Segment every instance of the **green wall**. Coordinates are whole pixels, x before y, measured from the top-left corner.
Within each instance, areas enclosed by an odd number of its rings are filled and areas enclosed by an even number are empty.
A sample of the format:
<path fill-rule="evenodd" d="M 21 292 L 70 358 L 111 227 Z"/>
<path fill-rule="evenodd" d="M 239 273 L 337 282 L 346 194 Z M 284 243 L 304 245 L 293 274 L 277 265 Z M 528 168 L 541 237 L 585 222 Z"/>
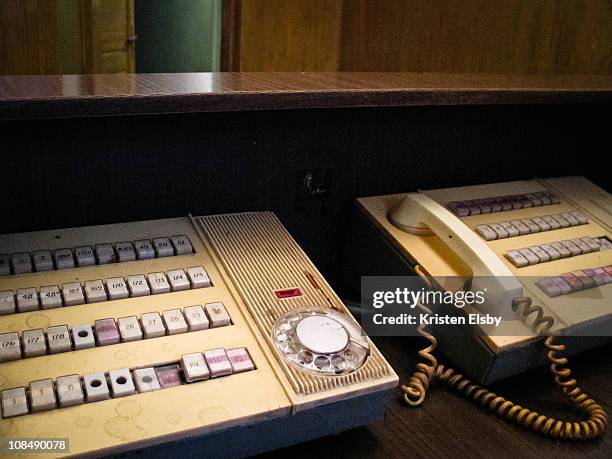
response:
<path fill-rule="evenodd" d="M 221 0 L 135 0 L 135 26 L 138 37 L 136 44 L 136 71 L 140 73 L 172 72 L 203 72 L 219 70 L 220 50 Z"/>

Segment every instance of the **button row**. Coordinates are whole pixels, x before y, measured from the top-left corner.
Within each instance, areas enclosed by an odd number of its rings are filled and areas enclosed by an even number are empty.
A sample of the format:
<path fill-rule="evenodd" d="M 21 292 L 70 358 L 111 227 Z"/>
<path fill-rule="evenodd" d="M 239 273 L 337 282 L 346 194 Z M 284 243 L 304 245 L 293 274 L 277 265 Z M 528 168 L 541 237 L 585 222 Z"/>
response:
<path fill-rule="evenodd" d="M 120 318 L 116 321 L 112 318 L 96 320 L 93 327 L 89 324 L 74 325 L 71 330 L 65 325 L 48 327 L 45 333 L 44 329 L 26 330 L 21 333 L 21 337 L 15 332 L 0 334 L 0 362 L 84 349 L 164 336 L 196 331 L 230 325 L 231 321 L 223 302 L 208 303 L 203 307 L 199 305 L 185 307 L 182 311 L 178 309 L 165 310 L 161 315 L 157 312 L 144 313 L 138 318 L 134 316 Z"/>
<path fill-rule="evenodd" d="M 556 204 L 560 204 L 560 199 L 554 194 L 549 191 L 539 192 L 524 194 L 500 196 L 480 199 L 450 202 L 447 206 L 453 213 L 460 217 L 513 210 L 527 208 Z"/>
<path fill-rule="evenodd" d="M 88 373 L 81 377 L 77 374 L 58 377 L 55 381 L 48 379 L 31 382 L 28 387 L 20 387 L 2 391 L 0 396 L 3 419 L 26 414 L 73 406 L 141 393 L 149 392 L 190 383 L 255 370 L 254 364 L 246 347 L 231 349 L 220 348 L 183 355 L 179 363 L 135 369 L 126 368 L 105 372 Z"/>
<path fill-rule="evenodd" d="M 555 297 L 577 291 L 612 283 L 612 264 L 604 267 L 579 270 L 551 277 L 540 278 L 535 284 L 550 297 Z"/>
<path fill-rule="evenodd" d="M 38 290 L 32 287 L 19 289 L 15 292 L 11 291 L 0 291 L 0 315 L 27 312 L 42 309 L 47 309 L 114 300 L 200 288 L 212 287 L 211 281 L 205 269 L 201 266 L 195 266 L 185 270 L 179 269 L 142 275 L 127 276 L 127 281 L 122 277 L 86 281 L 83 285 L 79 282 L 65 283 L 61 287 L 56 285 L 42 287 Z"/>
<path fill-rule="evenodd" d="M 588 223 L 588 217 L 582 213 L 577 211 L 548 215 L 500 222 L 477 225 L 475 229 L 477 233 L 483 237 L 486 241 L 518 236 L 528 234 L 541 232 L 582 225 Z"/>
<path fill-rule="evenodd" d="M 53 250 L 41 250 L 30 253 L 25 252 L 11 254 L 0 254 L 0 275 L 19 274 L 48 271 L 105 264 L 117 262 L 123 262 L 181 255 L 193 253 L 193 247 L 187 235 L 178 235 L 167 238 L 156 238 L 151 241 L 146 239 L 129 242 L 107 243 L 94 245 L 80 246 L 73 249 L 65 248 Z"/>
<path fill-rule="evenodd" d="M 612 248 L 612 243 L 605 237 L 599 238 L 583 237 L 581 238 L 552 242 L 548 244 L 542 244 L 508 251 L 505 256 L 514 266 L 518 268 L 530 265 L 552 261 L 562 258 L 570 257 L 597 251 L 606 250 Z"/>

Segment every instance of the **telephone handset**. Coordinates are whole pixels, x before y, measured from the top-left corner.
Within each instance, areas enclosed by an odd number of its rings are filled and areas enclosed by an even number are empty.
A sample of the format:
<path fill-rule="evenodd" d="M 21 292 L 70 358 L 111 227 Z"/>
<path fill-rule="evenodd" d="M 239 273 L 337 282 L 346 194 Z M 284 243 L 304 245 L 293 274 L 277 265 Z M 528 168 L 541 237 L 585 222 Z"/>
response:
<path fill-rule="evenodd" d="M 392 225 L 405 232 L 421 236 L 436 235 L 471 268 L 473 277 L 471 289 L 487 288 L 487 301 L 477 308 L 484 313 L 493 313 L 505 319 L 520 319 L 531 327 L 541 336 L 545 337 L 545 345 L 552 375 L 556 383 L 571 402 L 585 413 L 587 419 L 582 422 L 560 420 L 537 413 L 505 399 L 473 382 L 453 369 L 438 363 L 432 353 L 438 344 L 436 338 L 422 325 L 417 328 L 419 334 L 428 340 L 430 345 L 418 353 L 425 360 L 417 365 L 417 369 L 406 385 L 402 386 L 405 401 L 412 406 L 418 406 L 423 403 L 427 389 L 434 378 L 440 380 L 480 405 L 516 424 L 530 430 L 556 438 L 576 440 L 600 437 L 606 429 L 608 420 L 607 413 L 600 405 L 581 390 L 566 364 L 568 359 L 558 354 L 566 351 L 566 345 L 555 343 L 556 333 L 551 331 L 555 319 L 546 313 L 541 306 L 532 305 L 532 298 L 524 296 L 523 286 L 508 268 L 486 243 L 463 222 L 432 198 L 423 193 L 407 193 L 399 206 L 386 216 Z M 424 312 L 432 313 L 425 305 L 418 303 L 417 307 Z"/>
<path fill-rule="evenodd" d="M 513 299 L 523 297 L 523 288 L 521 283 L 516 279 L 512 273 L 486 244 L 460 220 L 433 199 L 422 193 L 408 193 L 401 203 L 389 216 L 390 222 L 399 229 L 409 233 L 423 235 L 434 234 L 443 240 L 446 245 L 466 262 L 471 268 L 473 277 L 471 289 L 476 290 L 486 290 L 486 301 L 477 308 L 484 313 L 492 313 L 501 317 L 506 320 L 515 319 L 517 313 L 510 306 Z"/>

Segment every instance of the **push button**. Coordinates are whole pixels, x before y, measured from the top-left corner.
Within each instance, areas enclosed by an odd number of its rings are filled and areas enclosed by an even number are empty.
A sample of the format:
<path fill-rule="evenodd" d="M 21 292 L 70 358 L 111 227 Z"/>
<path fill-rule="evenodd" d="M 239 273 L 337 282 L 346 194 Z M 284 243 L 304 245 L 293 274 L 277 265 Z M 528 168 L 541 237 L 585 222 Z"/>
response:
<path fill-rule="evenodd" d="M 208 350 L 204 352 L 204 356 L 207 364 L 210 370 L 210 374 L 212 378 L 229 375 L 232 373 L 232 367 L 226 352 L 224 348 L 218 348 L 216 349 Z"/>
<path fill-rule="evenodd" d="M 118 261 L 121 262 L 133 261 L 136 260 L 136 253 L 133 246 L 130 242 L 120 242 L 115 244 L 115 247 Z"/>
<path fill-rule="evenodd" d="M 187 274 L 192 288 L 206 288 L 212 285 L 211 281 L 205 269 L 201 266 L 195 266 L 187 269 Z"/>
<path fill-rule="evenodd" d="M 55 326 L 47 328 L 47 334 L 49 350 L 51 354 L 66 352 L 71 351 L 72 344 L 69 332 L 68 327 L 64 325 L 60 326 Z"/>
<path fill-rule="evenodd" d="M 178 365 L 174 364 L 175 365 L 170 365 L 158 367 L 155 368 L 155 370 L 159 384 L 161 388 L 165 388 L 179 386 L 182 384 L 181 378 Z"/>
<path fill-rule="evenodd" d="M 142 325 L 143 332 L 146 339 L 160 337 L 165 336 L 166 332 L 161 316 L 156 312 L 149 313 L 145 313 L 140 316 L 140 320 Z"/>
<path fill-rule="evenodd" d="M 40 301 L 42 309 L 49 309 L 61 307 L 63 305 L 61 292 L 58 285 L 52 286 L 46 286 L 40 288 Z"/>
<path fill-rule="evenodd" d="M 167 275 L 173 292 L 174 291 L 182 291 L 190 289 L 190 283 L 185 273 L 181 268 L 176 270 L 167 271 Z"/>
<path fill-rule="evenodd" d="M 2 291 L 0 294 L 0 315 L 4 315 L 11 314 L 15 313 L 16 304 L 14 295 L 13 291 Z"/>
<path fill-rule="evenodd" d="M 129 292 L 125 280 L 121 277 L 117 277 L 115 278 L 110 278 L 106 280 L 106 283 L 108 291 L 108 298 L 111 300 L 115 300 L 127 298 L 129 297 Z"/>
<path fill-rule="evenodd" d="M 209 321 L 201 305 L 195 305 L 193 306 L 189 306 L 184 308 L 183 312 L 189 327 L 189 332 L 196 331 L 206 329 L 209 327 Z"/>
<path fill-rule="evenodd" d="M 92 266 L 96 264 L 96 261 L 93 249 L 91 246 L 81 246 L 76 248 L 75 247 L 76 264 L 80 267 Z"/>
<path fill-rule="evenodd" d="M 17 274 L 32 273 L 32 265 L 29 253 L 16 253 L 11 258 L 11 263 L 13 270 L 13 274 Z"/>
<path fill-rule="evenodd" d="M 181 364 L 185 378 L 188 383 L 198 381 L 205 380 L 210 378 L 210 373 L 202 353 L 192 353 L 183 355 L 181 359 Z"/>
<path fill-rule="evenodd" d="M 8 333 L 0 334 L 0 362 L 12 361 L 13 360 L 21 359 L 21 346 L 18 334 L 19 333 L 14 332 Z"/>
<path fill-rule="evenodd" d="M 54 269 L 53 259 L 50 250 L 41 250 L 33 253 L 32 256 L 35 272 L 43 272 L 50 271 Z"/>
<path fill-rule="evenodd" d="M 174 255 L 174 250 L 169 239 L 167 238 L 158 238 L 153 240 L 153 246 L 155 250 L 157 257 L 166 257 Z"/>
<path fill-rule="evenodd" d="M 174 248 L 176 255 L 182 255 L 189 254 L 193 253 L 193 248 L 190 241 L 186 235 L 180 235 L 178 236 L 172 236 L 170 239 Z"/>
<path fill-rule="evenodd" d="M 100 302 L 107 301 L 107 295 L 102 280 L 94 280 L 85 282 L 85 295 L 88 303 L 95 303 Z"/>
<path fill-rule="evenodd" d="M 8 254 L 0 254 L 0 276 L 9 275 L 11 271 L 10 270 L 10 258 Z"/>
<path fill-rule="evenodd" d="M 84 375 L 83 379 L 85 388 L 86 397 L 88 402 L 92 402 L 110 399 L 109 389 L 104 372 L 97 372 Z"/>
<path fill-rule="evenodd" d="M 134 244 L 136 249 L 136 253 L 139 260 L 155 258 L 155 251 L 152 244 L 149 240 L 138 240 L 134 242 Z"/>
<path fill-rule="evenodd" d="M 179 334 L 187 332 L 188 328 L 187 324 L 180 310 L 181 309 L 173 309 L 171 310 L 167 310 L 162 313 L 165 324 L 169 335 Z"/>
<path fill-rule="evenodd" d="M 108 319 L 100 319 L 95 321 L 94 326 L 94 330 L 97 342 L 99 346 L 104 346 L 109 345 L 116 344 L 120 342 L 120 337 L 119 332 L 115 323 L 114 319 L 110 318 Z"/>
<path fill-rule="evenodd" d="M 528 261 L 519 251 L 515 250 L 511 250 L 507 252 L 506 252 L 505 256 L 512 264 L 518 268 L 526 266 L 529 264 Z"/>
<path fill-rule="evenodd" d="M 116 259 L 115 253 L 112 245 L 107 243 L 105 244 L 99 244 L 95 246 L 96 256 L 99 264 L 104 264 L 115 263 Z"/>
<path fill-rule="evenodd" d="M 25 387 L 21 387 L 2 391 L 1 395 L 2 415 L 4 418 L 8 418 L 26 414 L 28 414 L 29 410 L 26 395 Z"/>
<path fill-rule="evenodd" d="M 217 302 L 213 303 L 205 304 L 205 309 L 209 319 L 211 327 L 218 327 L 225 326 L 230 324 L 230 317 L 225 307 L 222 302 Z"/>
<path fill-rule="evenodd" d="M 157 273 L 151 273 L 147 275 L 152 294 L 159 294 L 171 292 L 171 288 L 166 276 L 162 271 Z"/>
<path fill-rule="evenodd" d="M 60 376 L 56 382 L 57 391 L 59 406 L 64 407 L 79 405 L 84 403 L 84 395 L 79 375 Z"/>
<path fill-rule="evenodd" d="M 143 335 L 138 319 L 134 316 L 118 318 L 118 326 L 121 337 L 121 342 L 129 342 L 138 340 L 142 340 Z"/>
<path fill-rule="evenodd" d="M 233 373 L 239 373 L 254 370 L 254 365 L 250 356 L 246 348 L 243 347 L 227 350 L 227 354 L 230 361 L 232 367 Z"/>
<path fill-rule="evenodd" d="M 120 370 L 109 371 L 109 378 L 111 383 L 112 395 L 115 398 L 129 395 L 133 395 L 136 391 L 129 368 L 118 369 Z"/>
<path fill-rule="evenodd" d="M 84 349 L 91 348 L 95 347 L 95 343 L 94 334 L 92 328 L 89 324 L 80 324 L 72 327 L 72 333 L 74 344 L 75 350 L 79 350 Z"/>
<path fill-rule="evenodd" d="M 53 381 L 52 379 L 44 379 L 46 380 L 35 381 L 30 383 L 29 390 L 32 412 L 39 412 L 54 409 L 57 405 L 54 388 Z"/>
<path fill-rule="evenodd" d="M 476 230 L 484 239 L 488 241 L 490 240 L 494 240 L 497 238 L 497 234 L 492 228 L 487 225 L 483 224 L 481 224 L 476 226 Z"/>
<path fill-rule="evenodd" d="M 64 304 L 67 306 L 77 305 L 84 304 L 85 300 L 82 289 L 81 285 L 77 281 L 72 283 L 67 283 L 62 285 L 62 291 L 64 299 Z"/>
<path fill-rule="evenodd" d="M 138 297 L 143 296 L 150 295 L 150 290 L 145 278 L 144 275 L 135 275 L 127 277 L 127 283 L 130 293 L 130 297 Z"/>
<path fill-rule="evenodd" d="M 22 332 L 22 339 L 24 354 L 26 358 L 39 356 L 47 354 L 47 347 L 44 333 L 42 329 L 36 329 L 34 330 L 26 330 Z"/>
<path fill-rule="evenodd" d="M 161 388 L 154 368 L 145 368 L 141 369 L 137 369 L 133 371 L 133 378 L 137 389 L 139 393 L 149 392 L 159 390 Z"/>
<path fill-rule="evenodd" d="M 67 269 L 74 268 L 75 266 L 74 258 L 71 249 L 67 248 L 62 248 L 64 249 L 59 249 L 55 250 L 53 256 L 54 256 L 55 264 L 57 269 Z"/>
<path fill-rule="evenodd" d="M 33 311 L 39 309 L 39 303 L 38 294 L 35 288 L 25 288 L 23 289 L 19 289 L 16 291 L 17 307 L 18 312 L 26 312 Z"/>

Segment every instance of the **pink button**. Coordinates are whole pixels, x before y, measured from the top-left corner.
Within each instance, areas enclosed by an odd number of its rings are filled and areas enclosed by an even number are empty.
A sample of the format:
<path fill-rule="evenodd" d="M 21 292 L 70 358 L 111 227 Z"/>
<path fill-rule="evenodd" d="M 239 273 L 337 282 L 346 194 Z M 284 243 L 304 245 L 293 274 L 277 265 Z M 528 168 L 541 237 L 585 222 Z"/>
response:
<path fill-rule="evenodd" d="M 549 278 L 540 278 L 536 283 L 547 295 L 551 297 L 555 297 L 561 295 L 562 293 L 561 289 Z"/>
<path fill-rule="evenodd" d="M 210 350 L 204 352 L 204 356 L 210 370 L 212 378 L 222 376 L 228 375 L 232 373 L 232 366 L 229 359 L 227 354 L 224 348 L 219 348 Z"/>
<path fill-rule="evenodd" d="M 243 348 L 239 348 L 231 349 L 227 350 L 227 355 L 229 359 L 234 373 L 237 373 L 254 370 L 254 365 L 246 348 L 242 347 Z"/>
<path fill-rule="evenodd" d="M 612 265 L 610 265 L 602 268 L 605 270 L 611 277 L 612 275 Z"/>
<path fill-rule="evenodd" d="M 584 288 L 583 284 L 574 274 L 570 273 L 566 273 L 559 276 L 562 278 L 570 285 L 573 291 L 577 291 L 582 289 Z"/>
<path fill-rule="evenodd" d="M 120 342 L 120 336 L 119 331 L 115 323 L 114 319 L 101 319 L 95 321 L 94 330 L 97 342 L 99 346 L 103 346 L 107 345 L 116 344 Z"/>
<path fill-rule="evenodd" d="M 154 368 L 161 387 L 164 388 L 180 386 L 182 383 L 179 371 L 179 366 L 175 364 L 176 365 L 170 365 Z"/>
<path fill-rule="evenodd" d="M 605 283 L 603 277 L 593 269 L 584 269 L 583 271 L 590 277 L 591 277 L 597 286 L 602 285 Z"/>
<path fill-rule="evenodd" d="M 576 278 L 580 280 L 584 287 L 585 288 L 591 288 L 595 286 L 595 283 L 592 278 L 587 275 L 583 270 L 577 270 L 572 272 L 572 273 Z"/>
<path fill-rule="evenodd" d="M 605 269 L 601 268 L 596 268 L 593 270 L 595 274 L 603 279 L 603 284 L 607 284 L 612 282 L 612 276 L 609 275 Z"/>

